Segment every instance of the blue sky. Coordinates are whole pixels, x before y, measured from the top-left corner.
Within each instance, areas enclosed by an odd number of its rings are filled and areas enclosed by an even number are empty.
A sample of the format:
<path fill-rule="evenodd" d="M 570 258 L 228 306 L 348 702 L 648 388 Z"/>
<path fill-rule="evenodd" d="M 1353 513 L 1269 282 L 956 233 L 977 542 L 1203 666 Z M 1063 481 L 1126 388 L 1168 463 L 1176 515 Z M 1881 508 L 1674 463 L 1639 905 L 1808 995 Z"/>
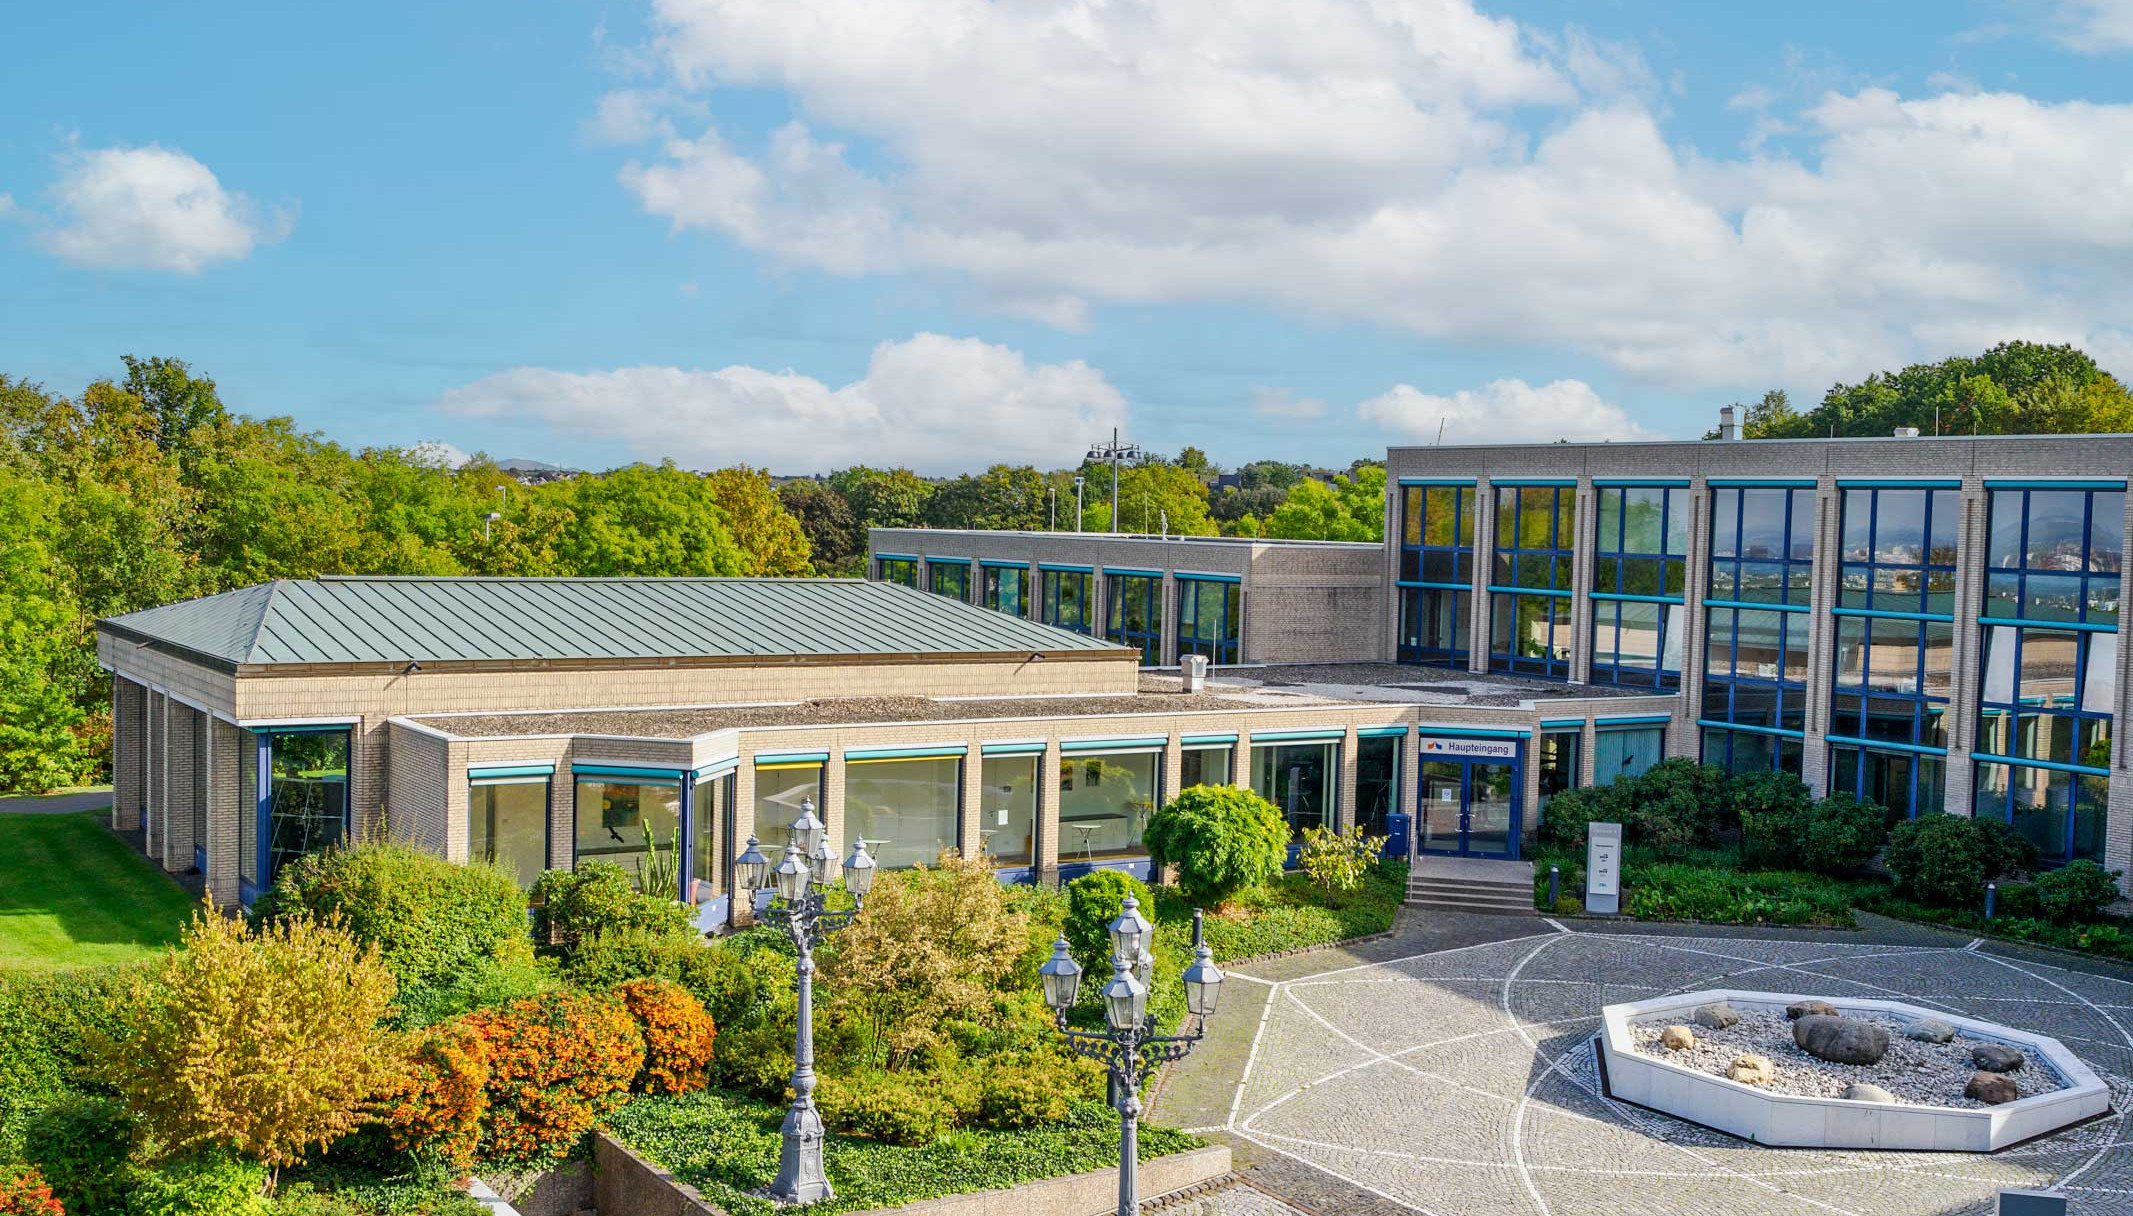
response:
<path fill-rule="evenodd" d="M 797 472 L 874 459 L 945 473 L 1000 458 L 1060 466 L 1112 424 L 1159 450 L 1196 442 L 1225 463 L 1267 456 L 1341 463 L 1399 441 L 1694 436 L 1721 403 L 1780 386 L 1809 401 L 1832 381 L 2017 336 L 2081 342 L 2118 371 L 2132 360 L 2133 0 L 1727 5 L 1610 0 L 1281 0 L 658 0 L 646 5 L 521 1 L 342 10 L 280 5 L 39 5 L 0 17 L 15 72 L 0 134 L 0 369 L 72 393 L 131 353 L 188 358 L 243 412 L 289 415 L 351 446 L 424 442 L 592 466 L 670 455 L 693 466 L 746 462 Z"/>

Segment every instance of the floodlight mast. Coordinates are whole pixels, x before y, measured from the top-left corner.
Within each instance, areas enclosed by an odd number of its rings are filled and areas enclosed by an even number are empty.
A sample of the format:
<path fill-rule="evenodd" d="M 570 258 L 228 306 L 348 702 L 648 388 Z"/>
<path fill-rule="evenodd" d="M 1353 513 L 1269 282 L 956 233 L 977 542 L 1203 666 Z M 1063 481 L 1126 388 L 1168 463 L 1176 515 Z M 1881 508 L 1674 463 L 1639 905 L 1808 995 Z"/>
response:
<path fill-rule="evenodd" d="M 1111 466 L 1111 506 L 1110 533 L 1122 533 L 1119 515 L 1119 485 L 1120 463 L 1122 459 L 1145 459 L 1146 453 L 1138 445 L 1122 442 L 1118 431 L 1115 427 L 1108 442 L 1100 441 L 1090 448 L 1085 459 L 1094 462 L 1108 461 Z"/>

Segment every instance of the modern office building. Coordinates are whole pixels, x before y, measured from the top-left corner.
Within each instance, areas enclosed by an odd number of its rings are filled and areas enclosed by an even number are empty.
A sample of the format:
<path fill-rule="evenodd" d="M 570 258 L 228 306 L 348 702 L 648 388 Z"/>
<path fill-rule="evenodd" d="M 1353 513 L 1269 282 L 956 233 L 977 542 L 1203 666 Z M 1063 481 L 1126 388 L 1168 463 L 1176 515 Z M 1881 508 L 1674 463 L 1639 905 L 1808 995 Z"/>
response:
<path fill-rule="evenodd" d="M 454 859 L 494 858 L 532 876 L 597 857 L 636 867 L 666 849 L 707 926 L 727 917 L 731 857 L 751 833 L 777 843 L 804 801 L 818 809 L 840 851 L 863 836 L 889 867 L 920 863 L 951 847 L 989 854 L 1008 880 L 1055 881 L 1099 865 L 1147 872 L 1140 834 L 1151 809 L 1193 783 L 1247 784 L 1277 803 L 1295 828 L 1361 823 L 1425 854 L 1515 859 L 1553 793 L 1639 771 L 1667 755 L 1797 772 L 1814 788 L 1856 790 L 1904 816 L 1939 811 L 2007 817 L 2049 857 L 2133 861 L 2133 769 L 2112 728 L 2132 684 L 2118 639 L 2132 436 L 1411 447 L 1391 451 L 1384 545 L 885 529 L 873 535 L 872 580 L 327 578 L 266 584 L 99 621 L 99 659 L 114 675 L 115 815 L 169 869 L 198 869 L 220 901 L 249 902 L 288 857 L 354 836 L 388 832 Z M 1216 665 L 1203 687 L 1173 668 L 1190 654 Z"/>

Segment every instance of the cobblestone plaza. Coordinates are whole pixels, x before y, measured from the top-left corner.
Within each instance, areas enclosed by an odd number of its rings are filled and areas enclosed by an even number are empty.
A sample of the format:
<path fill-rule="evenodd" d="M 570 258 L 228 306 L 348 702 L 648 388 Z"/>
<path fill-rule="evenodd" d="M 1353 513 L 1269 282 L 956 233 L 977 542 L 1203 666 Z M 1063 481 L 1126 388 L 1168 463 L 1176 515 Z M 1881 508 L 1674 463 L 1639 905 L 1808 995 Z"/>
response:
<path fill-rule="evenodd" d="M 1269 1162 L 1275 1188 L 1312 1211 L 1419 1211 L 1437 1216 L 1818 1213 L 1857 1216 L 1991 1212 L 1998 1190 L 2060 1188 L 2081 1213 L 2133 1213 L 2133 1137 L 2126 1124 L 2133 1091 L 2133 976 L 2117 978 L 1988 951 L 1954 937 L 1945 945 L 1886 945 L 1844 934 L 1809 940 L 1760 940 L 1713 929 L 1705 936 L 1573 932 L 1532 921 L 1532 935 L 1312 972 L 1299 958 L 1234 973 L 1233 1041 L 1249 1047 L 1217 1058 L 1219 1085 L 1202 1076 L 1182 1086 L 1192 1094 L 1157 1115 L 1183 1123 L 1194 1110 L 1207 1119 L 1200 1131 L 1229 1136 L 1241 1155 Z M 1995 1154 L 1839 1152 L 1764 1148 L 1607 1097 L 1592 1045 L 1602 1005 L 1709 987 L 1890 998 L 2055 1035 L 2111 1086 L 2111 1115 Z"/>

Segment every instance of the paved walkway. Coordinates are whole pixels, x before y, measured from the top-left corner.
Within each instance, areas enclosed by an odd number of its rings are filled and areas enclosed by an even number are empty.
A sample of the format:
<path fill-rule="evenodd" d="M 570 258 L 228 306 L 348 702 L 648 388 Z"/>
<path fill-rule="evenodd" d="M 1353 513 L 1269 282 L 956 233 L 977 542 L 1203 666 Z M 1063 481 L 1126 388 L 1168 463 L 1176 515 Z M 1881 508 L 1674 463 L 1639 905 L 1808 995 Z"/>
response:
<path fill-rule="evenodd" d="M 2133 1215 L 2133 970 L 1884 921 L 1847 933 L 1450 916 L 1407 917 L 1399 935 L 1358 950 L 1300 956 L 1235 971 L 1210 1040 L 1168 1080 L 1153 1117 L 1229 1142 L 1247 1183 L 1302 1212 L 1336 1216 L 1585 1216 L 1594 1213 L 1682 1216 L 1813 1213 L 1829 1216 L 1988 1216 L 1998 1189 L 2061 1187 L 2077 1213 Z M 1994 1155 L 1838 1152 L 1764 1148 L 1606 1098 L 1591 1046 L 1602 1005 L 1713 986 L 1901 999 L 2051 1033 L 2088 1062 L 2113 1088 L 2113 1115 Z"/>
<path fill-rule="evenodd" d="M 0 797 L 0 813 L 62 814 L 80 811 L 108 809 L 112 803 L 112 792 L 107 789 L 73 793 L 44 795 Z"/>

